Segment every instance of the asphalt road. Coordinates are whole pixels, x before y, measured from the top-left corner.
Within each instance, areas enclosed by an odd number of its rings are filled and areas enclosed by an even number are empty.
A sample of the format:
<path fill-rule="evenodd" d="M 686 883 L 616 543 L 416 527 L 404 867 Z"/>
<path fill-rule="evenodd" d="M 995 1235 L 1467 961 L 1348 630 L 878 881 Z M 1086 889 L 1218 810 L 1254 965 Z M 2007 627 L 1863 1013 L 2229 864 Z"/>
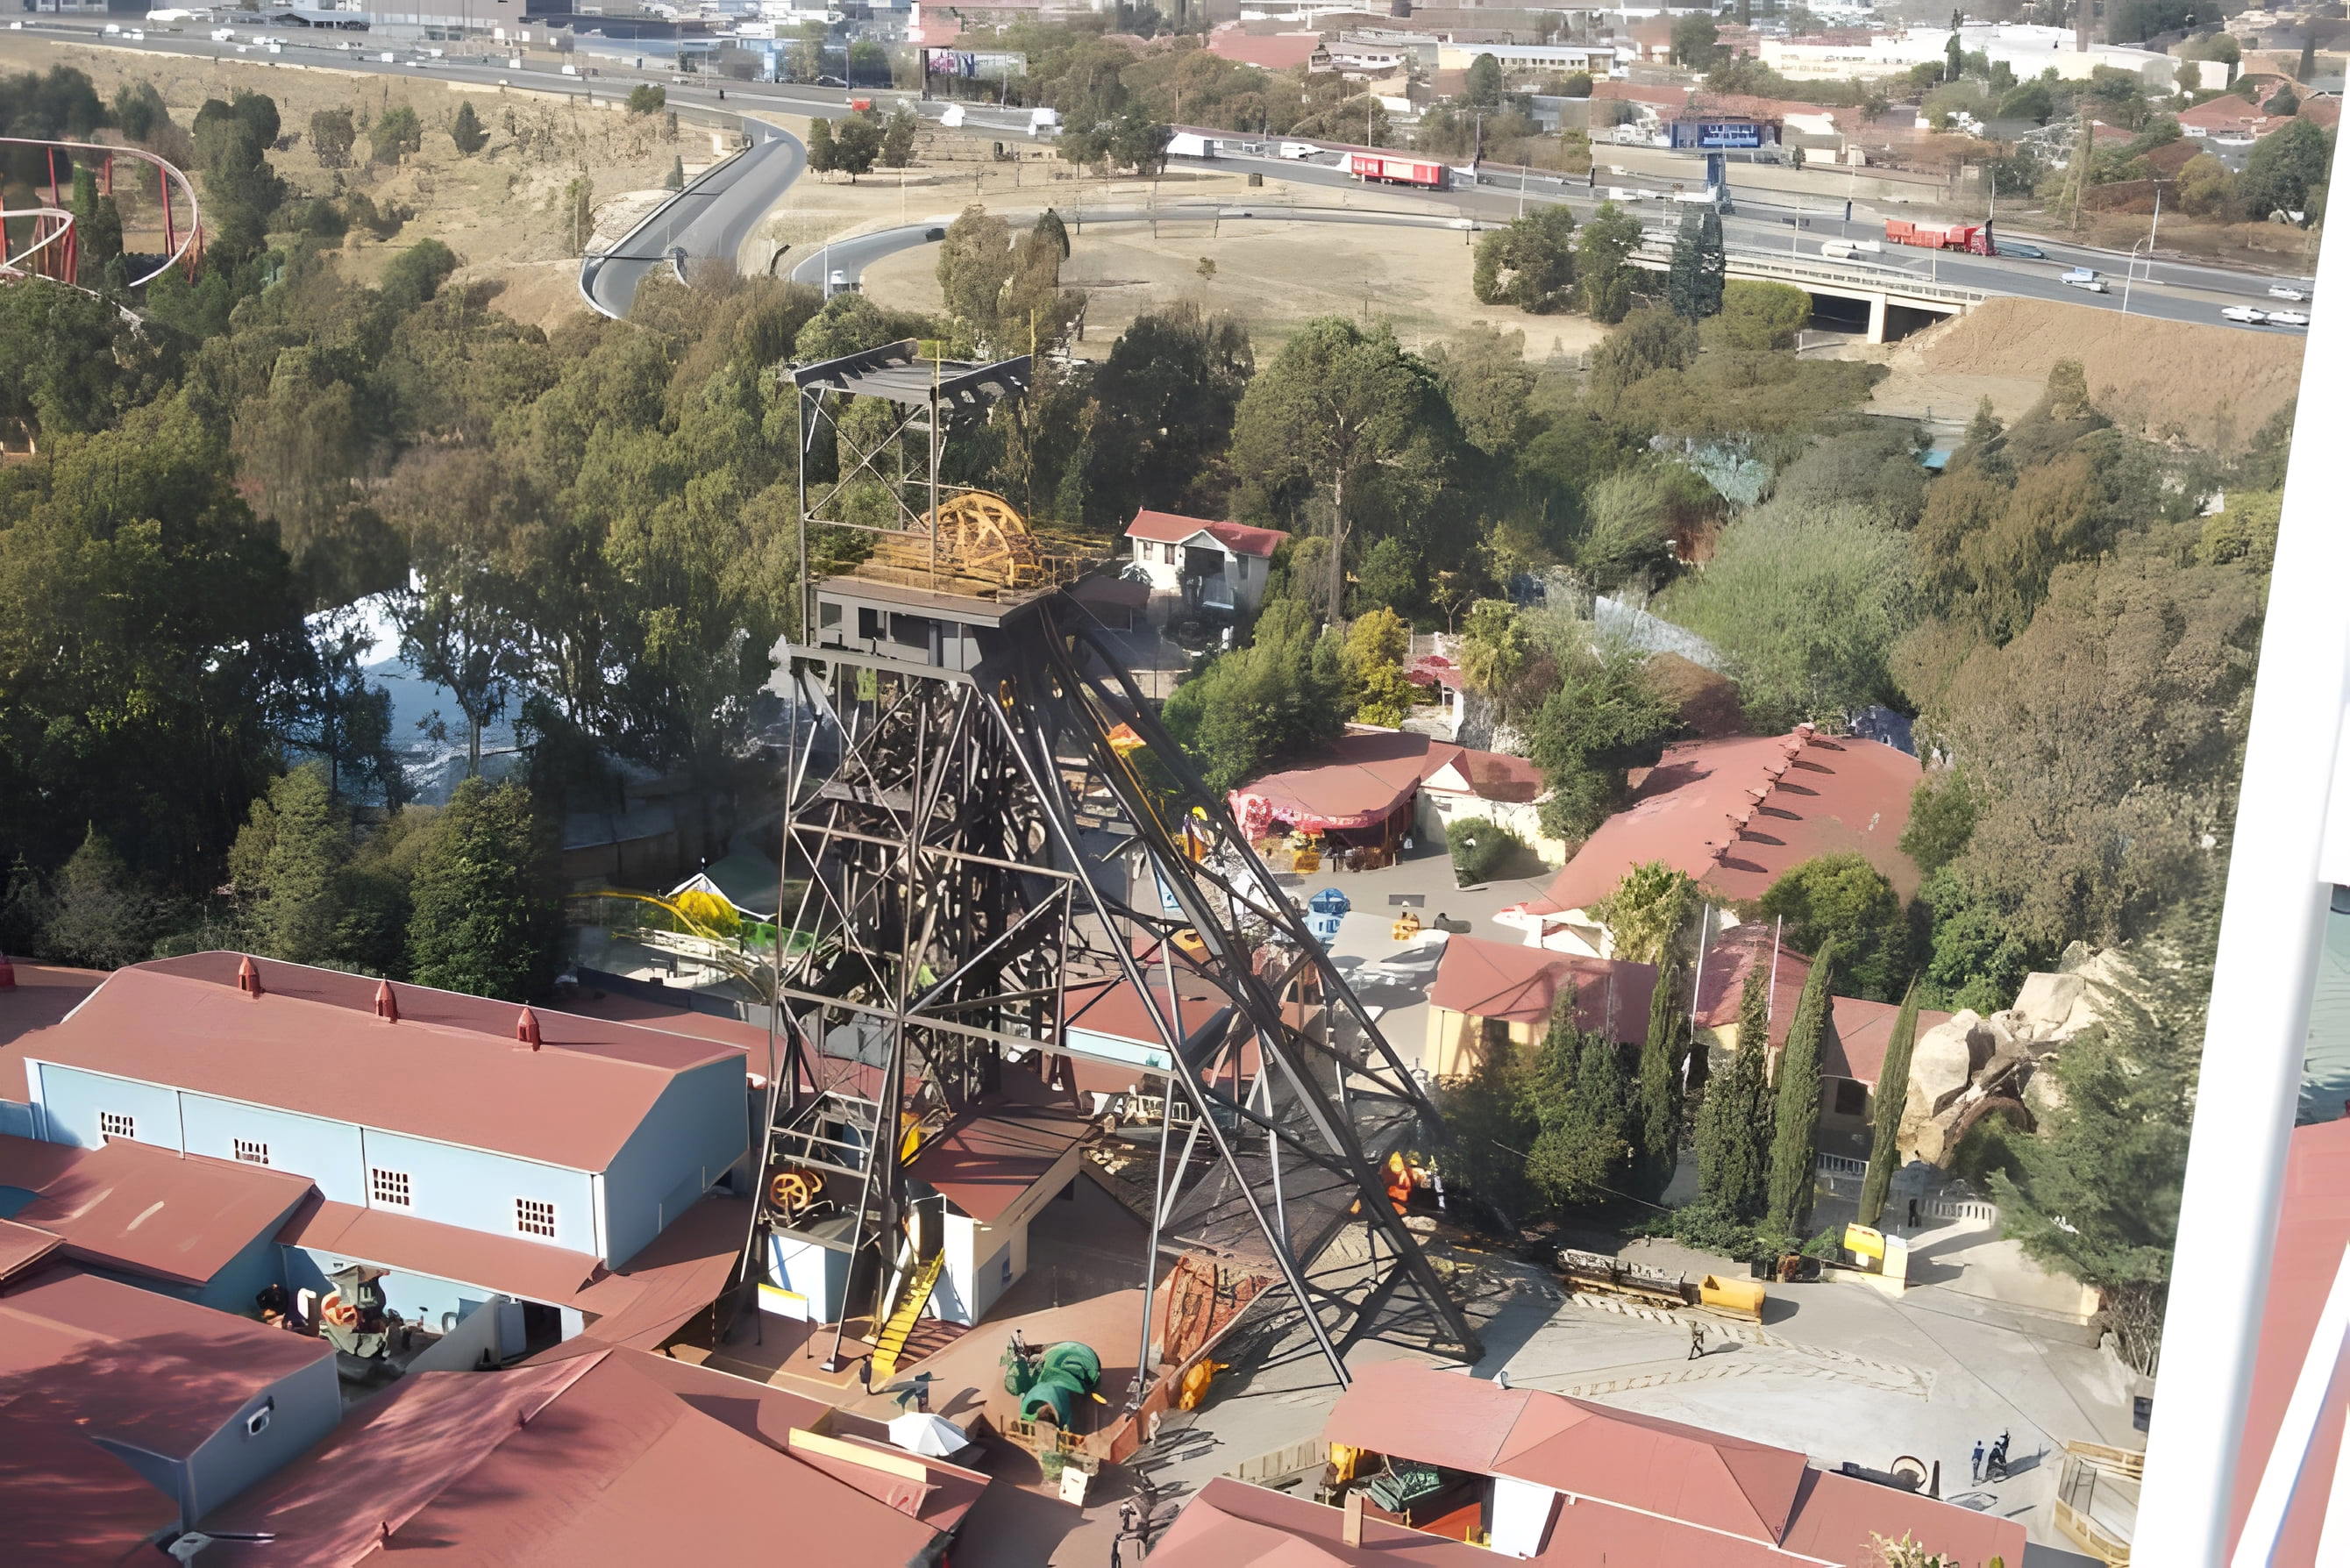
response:
<path fill-rule="evenodd" d="M 806 166 L 805 148 L 796 138 L 759 121 L 743 122 L 754 145 L 704 171 L 605 253 L 583 261 L 580 290 L 593 308 L 616 319 L 627 316 L 642 278 L 654 268 L 670 265 L 674 254 L 690 260 L 722 258 L 731 264 L 754 226 L 777 202 Z"/>
<path fill-rule="evenodd" d="M 2012 231 L 2004 236 L 2045 250 L 2046 261 L 1918 252 L 1890 246 L 1871 263 L 1991 293 L 2064 301 L 2164 319 L 2231 326 L 2218 315 L 2223 305 L 2248 303 L 2310 310 L 2267 297 L 2272 284 L 2309 288 L 2308 278 L 2167 260 L 2139 260 L 2126 297 L 2121 285 L 2131 263 L 2117 254 Z M 141 42 L 103 37 L 99 23 L 26 19 L 25 32 L 164 53 L 313 65 L 366 72 L 521 86 L 556 93 L 613 96 L 643 80 L 664 85 L 671 106 L 697 119 L 750 106 L 827 118 L 847 112 L 846 89 L 776 84 L 726 84 L 723 104 L 714 83 L 652 69 L 583 77 L 511 69 L 496 59 L 445 58 L 420 67 L 400 46 L 389 64 L 354 38 L 296 29 L 269 29 L 286 42 L 281 56 L 211 41 L 207 31 L 151 34 Z M 629 240 L 615 259 L 583 267 L 583 293 L 608 315 L 624 306 L 646 268 L 662 264 L 671 246 L 681 247 L 689 259 L 732 258 L 750 229 L 804 168 L 804 151 L 793 138 L 754 120 L 742 120 L 759 144 L 711 175 L 711 187 L 686 192 Z M 1825 239 L 1881 234 L 1878 218 L 1865 213 L 1845 225 L 1840 202 L 1803 203 L 1739 192 L 1734 164 L 1730 180 L 1738 212 L 1724 221 L 1724 238 L 1737 250 L 1817 257 Z M 1502 221 L 1532 203 L 1563 202 L 1586 217 L 1606 195 L 1574 182 L 1536 182 L 1523 192 L 1505 183 L 1425 193 L 1393 187 L 1394 194 L 1427 203 L 1433 223 L 1462 215 L 1482 222 Z M 1227 156 L 1208 166 L 1244 172 L 1253 170 L 1292 185 L 1351 189 L 1357 182 L 1333 162 Z M 850 275 L 887 250 L 921 243 L 919 227 L 910 240 L 895 229 L 828 248 L 831 255 L 851 257 Z M 965 130 L 1024 138 L 1025 113 L 966 106 Z M 2059 277 L 2072 266 L 2088 266 L 2108 275 L 2112 292 L 2101 295 L 2064 286 Z M 793 277 L 820 284 L 827 265 L 804 258 L 791 269 Z M 1612 175 L 1608 183 L 1662 192 L 1669 182 Z M 1645 218 L 1670 221 L 1670 207 L 1640 202 Z M 934 119 L 946 106 L 921 102 L 918 109 Z M 870 244 L 893 236 L 897 244 L 874 251 Z M 2243 327 L 2251 331 L 2293 332 L 2294 328 Z"/>

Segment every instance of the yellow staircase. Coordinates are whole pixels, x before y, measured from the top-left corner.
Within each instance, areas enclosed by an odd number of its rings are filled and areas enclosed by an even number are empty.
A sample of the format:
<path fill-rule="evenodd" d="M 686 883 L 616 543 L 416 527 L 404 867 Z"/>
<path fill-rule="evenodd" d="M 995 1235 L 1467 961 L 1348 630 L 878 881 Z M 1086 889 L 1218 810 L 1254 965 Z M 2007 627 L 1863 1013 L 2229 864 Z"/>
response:
<path fill-rule="evenodd" d="M 896 1307 L 881 1331 L 871 1356 L 870 1386 L 876 1387 L 894 1375 L 900 1355 L 931 1295 L 943 1265 L 942 1251 L 920 1264 L 906 1286 Z"/>

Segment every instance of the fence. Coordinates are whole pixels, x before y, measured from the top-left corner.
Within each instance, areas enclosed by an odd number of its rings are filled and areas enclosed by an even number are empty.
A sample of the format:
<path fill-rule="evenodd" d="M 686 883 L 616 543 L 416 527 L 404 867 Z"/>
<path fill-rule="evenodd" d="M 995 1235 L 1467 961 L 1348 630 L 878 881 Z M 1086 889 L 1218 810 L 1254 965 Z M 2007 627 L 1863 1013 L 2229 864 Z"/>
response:
<path fill-rule="evenodd" d="M 1915 1191 L 1916 1183 L 1907 1179 L 1906 1172 L 1897 1172 L 1892 1184 L 1892 1202 L 1888 1204 L 1888 1213 L 1914 1203 L 1918 1219 L 1996 1225 L 2001 1214 L 1996 1203 L 1967 1195 L 1950 1196 L 1926 1195 Z M 1815 1157 L 1815 1173 L 1831 1191 L 1865 1180 L 1867 1168 L 1866 1160 L 1822 1152 Z"/>

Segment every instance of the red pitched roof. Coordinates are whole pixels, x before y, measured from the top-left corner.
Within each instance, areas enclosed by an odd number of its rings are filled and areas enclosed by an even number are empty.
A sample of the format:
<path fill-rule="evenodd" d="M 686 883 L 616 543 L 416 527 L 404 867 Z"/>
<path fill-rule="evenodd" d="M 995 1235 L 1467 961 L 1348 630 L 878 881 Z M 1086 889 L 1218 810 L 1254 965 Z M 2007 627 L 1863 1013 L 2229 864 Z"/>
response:
<path fill-rule="evenodd" d="M 1694 89 L 1683 87 L 1652 86 L 1607 80 L 1596 82 L 1590 96 L 1594 100 L 1617 100 L 1643 104 L 1677 114 L 1688 109 Z"/>
<path fill-rule="evenodd" d="M 2020 1562 L 2026 1540 L 2022 1525 L 1937 1501 L 1817 1471 L 1799 1453 L 1677 1422 L 1532 1389 L 1503 1389 L 1487 1381 L 1413 1363 L 1382 1362 L 1364 1366 L 1333 1409 L 1324 1437 L 1387 1455 L 1541 1485 L 1577 1500 L 1572 1511 L 1556 1515 L 1534 1563 L 1551 1564 L 1711 1563 L 1735 1565 L 1819 1562 L 1868 1568 L 1881 1561 L 1869 1534 L 1912 1535 L 1929 1548 L 1975 1564 L 1998 1554 Z M 1227 1492 L 1214 1499 L 1220 1511 L 1253 1516 L 1289 1535 L 1315 1539 L 1317 1519 L 1240 1505 Z M 1326 1549 L 1319 1555 L 1338 1565 L 1370 1561 Z M 1198 1554 L 1171 1558 L 1174 1568 L 1197 1568 L 1210 1560 Z M 1420 1560 L 1433 1565 L 1471 1561 L 1438 1556 Z"/>
<path fill-rule="evenodd" d="M 1394 814 L 1429 777 L 1451 764 L 1465 774 L 1478 797 L 1508 803 L 1529 803 L 1543 793 L 1539 771 L 1526 759 L 1461 747 L 1412 732 L 1356 730 L 1340 736 L 1312 761 L 1244 783 L 1228 794 L 1228 801 L 1245 831 L 1254 836 L 1274 820 L 1314 830 L 1365 828 Z"/>
<path fill-rule="evenodd" d="M 256 1239 L 274 1231 L 311 1191 L 310 1179 L 255 1165 L 218 1160 L 121 1138 L 110 1138 L 44 1187 L 36 1199 L 15 1216 L 16 1221 L 58 1236 L 68 1254 L 89 1262 L 194 1286 L 207 1282 Z"/>
<path fill-rule="evenodd" d="M 0 1294 L 0 1372 L 12 1392 L 0 1406 L 0 1426 L 26 1422 L 48 1428 L 53 1444 L 62 1432 L 111 1438 L 168 1459 L 185 1459 L 217 1433 L 245 1404 L 283 1378 L 334 1354 L 326 1342 L 69 1267 L 53 1267 Z"/>
<path fill-rule="evenodd" d="M 1874 741 L 1801 733 L 1787 735 L 1690 742 L 1669 747 L 1659 763 L 1637 781 L 1631 806 L 1609 818 L 1585 844 L 1542 898 L 1514 908 L 1531 915 L 1586 909 L 1608 894 L 1632 867 L 1659 860 L 1692 877 L 1718 900 L 1758 898 L 1787 869 L 1821 855 L 1856 852 L 1887 876 L 1904 898 L 1916 892 L 1918 873 L 1898 846 L 1922 770 L 1916 758 Z"/>
<path fill-rule="evenodd" d="M 37 1192 L 93 1152 L 77 1147 L 0 1133 L 0 1186 Z"/>
<path fill-rule="evenodd" d="M 29 1272 L 62 1244 L 52 1233 L 6 1220 L 0 1220 L 0 1283 Z"/>
<path fill-rule="evenodd" d="M 1586 1031 L 1604 1032 L 1622 1044 L 1638 1044 L 1646 1038 L 1648 1010 L 1656 981 L 1655 966 L 1565 954 L 1544 949 L 1509 945 L 1455 934 L 1446 940 L 1427 1000 L 1431 1005 L 1478 1018 L 1497 1018 L 1538 1026 L 1547 1023 L 1562 984 L 1575 986 L 1577 1026 Z"/>
<path fill-rule="evenodd" d="M 1708 1028 L 1735 1023 L 1748 972 L 1760 965 L 1773 977 L 1769 1039 L 1773 1047 L 1783 1045 L 1800 993 L 1813 966 L 1811 959 L 1782 942 L 1774 945 L 1773 927 L 1766 921 L 1753 921 L 1733 928 L 1707 950 L 1697 987 L 1695 1023 Z M 1821 1070 L 1825 1075 L 1852 1078 L 1874 1087 L 1879 1077 L 1898 1005 L 1832 994 L 1830 1020 L 1823 1039 Z M 1916 1028 L 1920 1036 L 1953 1016 L 1947 1012 L 1920 1009 Z"/>
<path fill-rule="evenodd" d="M 107 978 L 101 971 L 30 963 L 19 960 L 9 962 L 15 984 L 0 991 L 0 1098 L 19 1099 L 28 1098 L 29 1084 L 18 1064 L 43 1032 L 55 1025 Z"/>
<path fill-rule="evenodd" d="M 397 1024 L 374 1016 L 377 980 L 256 958 L 264 995 L 252 998 L 235 985 L 242 954 L 208 952 L 118 970 L 67 1020 L 38 1036 L 37 1059 L 591 1171 L 604 1170 L 676 1075 L 717 1061 L 741 1061 L 738 1051 L 672 1033 L 547 1010 L 536 1011 L 542 1049 L 517 1042 L 515 1005 L 408 985 L 396 986 Z"/>
<path fill-rule="evenodd" d="M 1360 1546 L 1349 1547 L 1343 1542 L 1343 1514 L 1336 1509 L 1220 1475 L 1195 1494 L 1150 1548 L 1152 1568 L 1490 1568 L 1498 1560 L 1492 1552 L 1371 1517 L 1363 1521 Z"/>
<path fill-rule="evenodd" d="M 277 1241 L 400 1271 L 484 1288 L 552 1305 L 570 1305 L 597 1276 L 601 1264 L 595 1257 L 522 1237 L 495 1234 L 436 1221 L 387 1209 L 354 1206 L 313 1194 L 277 1233 Z M 386 1284 L 394 1306 L 400 1305 L 396 1282 Z"/>
<path fill-rule="evenodd" d="M 1323 45 L 1319 33 L 1248 34 L 1237 23 L 1227 23 L 1214 28 L 1208 36 L 1207 52 L 1220 58 L 1272 70 L 1282 70 L 1306 65 Z"/>
<path fill-rule="evenodd" d="M 909 1175 L 930 1184 L 961 1212 L 983 1223 L 991 1222 L 1014 1205 L 1092 1130 L 1090 1121 L 1065 1109 L 1007 1097 L 972 1107 L 923 1144 L 908 1168 Z"/>
<path fill-rule="evenodd" d="M 718 1376 L 705 1387 L 636 1351 L 604 1350 L 497 1373 L 424 1373 L 412 1376 L 297 1462 L 258 1484 L 203 1521 L 205 1529 L 264 1536 L 237 1545 L 244 1568 L 345 1568 L 403 1549 L 521 1567 L 617 1568 L 691 1556 L 720 1562 L 766 1561 L 785 1540 L 795 1557 L 839 1568 L 895 1568 L 935 1552 L 940 1529 L 921 1517 L 941 1482 L 862 1475 L 855 1485 L 832 1473 L 843 1461 L 790 1453 L 775 1445 L 764 1416 L 742 1407 L 764 1402 L 768 1390 Z M 732 1397 L 737 1408 L 722 1414 L 709 1403 Z"/>
<path fill-rule="evenodd" d="M 1126 531 L 1126 537 L 1179 545 L 1205 532 L 1235 553 L 1259 558 L 1269 558 L 1290 535 L 1283 531 L 1145 509 L 1139 509 Z"/>

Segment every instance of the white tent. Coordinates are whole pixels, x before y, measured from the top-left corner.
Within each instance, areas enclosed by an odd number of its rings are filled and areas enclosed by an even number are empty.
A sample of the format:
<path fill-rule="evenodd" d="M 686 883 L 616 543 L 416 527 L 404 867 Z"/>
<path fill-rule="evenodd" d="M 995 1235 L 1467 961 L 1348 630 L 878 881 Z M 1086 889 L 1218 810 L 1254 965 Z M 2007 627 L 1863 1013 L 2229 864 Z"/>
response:
<path fill-rule="evenodd" d="M 910 1412 L 888 1422 L 889 1438 L 895 1445 L 915 1454 L 943 1458 L 966 1449 L 972 1441 L 964 1430 L 939 1415 Z"/>

